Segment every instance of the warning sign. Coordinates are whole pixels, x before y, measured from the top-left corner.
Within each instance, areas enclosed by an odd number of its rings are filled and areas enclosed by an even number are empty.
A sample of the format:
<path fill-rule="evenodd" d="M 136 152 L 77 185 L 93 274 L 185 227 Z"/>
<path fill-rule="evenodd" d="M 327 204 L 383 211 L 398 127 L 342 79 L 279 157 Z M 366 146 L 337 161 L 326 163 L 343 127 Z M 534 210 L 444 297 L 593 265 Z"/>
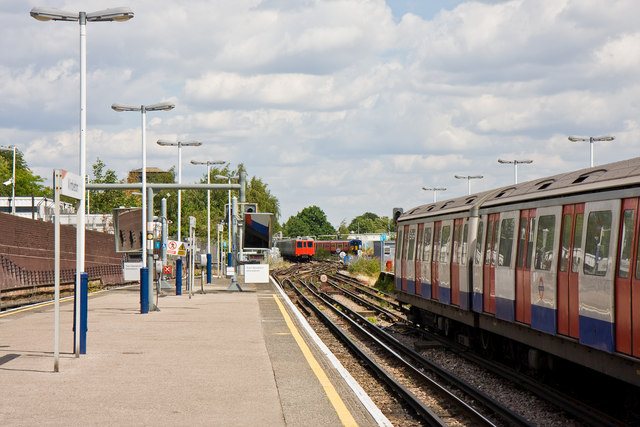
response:
<path fill-rule="evenodd" d="M 186 250 L 185 246 L 183 242 L 170 240 L 167 243 L 167 254 L 170 255 L 186 256 Z"/>

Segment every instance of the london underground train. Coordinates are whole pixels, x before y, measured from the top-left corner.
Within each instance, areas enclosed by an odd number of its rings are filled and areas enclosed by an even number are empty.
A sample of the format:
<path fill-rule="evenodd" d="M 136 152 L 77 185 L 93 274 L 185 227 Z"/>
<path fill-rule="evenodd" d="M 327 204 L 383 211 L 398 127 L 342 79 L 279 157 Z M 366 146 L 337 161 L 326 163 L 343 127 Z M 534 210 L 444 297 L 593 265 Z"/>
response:
<path fill-rule="evenodd" d="M 515 362 L 533 369 L 541 369 L 552 366 L 557 358 L 569 360 L 640 387 L 640 158 L 635 158 L 417 207 L 405 212 L 398 218 L 395 261 L 395 285 L 400 301 L 411 305 L 412 316 L 420 323 L 433 326 L 448 334 L 489 351 L 500 351 Z"/>
<path fill-rule="evenodd" d="M 307 261 L 313 257 L 315 253 L 314 239 L 305 237 L 300 237 L 296 238 L 275 240 L 275 245 L 279 250 L 283 258 L 290 259 L 296 261 Z"/>

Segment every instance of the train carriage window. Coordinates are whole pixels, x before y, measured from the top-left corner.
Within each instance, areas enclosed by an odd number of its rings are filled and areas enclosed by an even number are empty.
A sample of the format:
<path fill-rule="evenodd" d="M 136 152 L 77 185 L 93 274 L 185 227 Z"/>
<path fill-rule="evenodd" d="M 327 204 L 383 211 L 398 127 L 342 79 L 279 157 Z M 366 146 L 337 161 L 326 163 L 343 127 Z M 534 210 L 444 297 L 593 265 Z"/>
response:
<path fill-rule="evenodd" d="M 460 244 L 461 230 L 460 226 L 454 224 L 453 233 L 453 238 L 452 259 L 452 263 L 459 263 L 459 256 L 460 258 L 458 251 L 460 247 Z"/>
<path fill-rule="evenodd" d="M 501 223 L 501 231 L 500 238 L 499 247 L 498 266 L 511 266 L 511 260 L 514 238 L 514 229 L 515 219 L 503 219 Z"/>
<path fill-rule="evenodd" d="M 587 223 L 584 265 L 583 269 L 584 274 L 600 276 L 605 276 L 607 271 L 611 230 L 612 215 L 611 211 L 598 211 L 594 212 L 590 212 Z"/>
<path fill-rule="evenodd" d="M 462 248 L 461 255 L 461 259 L 460 261 L 462 265 L 466 265 L 467 254 L 468 244 L 467 242 L 468 238 L 468 224 L 465 224 L 463 228 Z"/>
<path fill-rule="evenodd" d="M 409 261 L 413 261 L 414 259 L 415 248 L 416 238 L 416 231 L 415 229 L 411 229 L 409 230 L 408 241 L 407 260 Z"/>
<path fill-rule="evenodd" d="M 443 263 L 448 262 L 449 256 L 449 244 L 451 237 L 451 226 L 442 226 L 441 236 L 440 257 L 439 261 Z"/>
<path fill-rule="evenodd" d="M 422 260 L 428 262 L 430 261 L 431 249 L 432 228 L 425 228 L 424 232 L 423 247 L 423 251 Z"/>
<path fill-rule="evenodd" d="M 581 262 L 582 254 L 582 244 L 583 224 L 584 214 L 579 212 L 576 216 L 576 223 L 574 235 L 573 253 L 572 260 L 572 272 L 577 273 Z"/>
<path fill-rule="evenodd" d="M 475 252 L 475 264 L 478 265 L 482 263 L 483 231 L 483 221 L 479 221 L 478 226 L 477 234 L 477 238 Z"/>
<path fill-rule="evenodd" d="M 563 218 L 562 231 L 561 245 L 560 260 L 560 266 L 559 270 L 563 272 L 567 272 L 568 265 L 570 245 L 571 225 L 573 217 L 573 214 L 565 214 Z"/>
<path fill-rule="evenodd" d="M 553 242 L 555 230 L 555 215 L 547 215 L 545 216 L 541 216 L 538 221 L 538 227 L 536 245 L 535 260 L 534 265 L 537 270 L 550 270 L 553 259 Z"/>
<path fill-rule="evenodd" d="M 494 229 L 492 220 L 488 220 L 487 230 L 487 234 L 485 242 L 485 264 L 489 266 L 491 259 L 491 242 L 493 239 L 493 235 Z"/>
<path fill-rule="evenodd" d="M 299 241 L 297 242 L 296 243 L 297 248 L 302 248 L 304 244 L 304 242 Z"/>
<path fill-rule="evenodd" d="M 625 210 L 623 213 L 622 227 L 620 245 L 620 254 L 618 270 L 618 277 L 623 278 L 628 278 L 629 276 L 633 235 L 634 222 L 634 210 Z"/>

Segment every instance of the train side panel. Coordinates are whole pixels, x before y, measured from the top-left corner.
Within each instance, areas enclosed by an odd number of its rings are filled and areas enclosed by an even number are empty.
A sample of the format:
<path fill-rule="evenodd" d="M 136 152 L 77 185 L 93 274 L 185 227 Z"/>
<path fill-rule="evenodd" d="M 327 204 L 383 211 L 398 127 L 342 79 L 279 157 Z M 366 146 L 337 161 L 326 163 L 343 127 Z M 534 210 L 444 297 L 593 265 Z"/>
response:
<path fill-rule="evenodd" d="M 499 238 L 497 262 L 495 270 L 495 314 L 497 318 L 509 321 L 514 321 L 515 317 L 515 274 L 514 263 L 515 265 L 516 237 L 518 220 L 520 215 L 519 211 L 504 212 L 500 216 Z"/>

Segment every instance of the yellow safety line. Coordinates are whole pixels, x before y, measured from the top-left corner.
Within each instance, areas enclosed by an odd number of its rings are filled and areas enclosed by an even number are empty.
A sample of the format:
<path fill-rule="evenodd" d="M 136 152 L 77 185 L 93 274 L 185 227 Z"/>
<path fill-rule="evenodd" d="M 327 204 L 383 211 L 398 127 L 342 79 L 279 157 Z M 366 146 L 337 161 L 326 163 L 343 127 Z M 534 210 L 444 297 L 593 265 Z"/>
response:
<path fill-rule="evenodd" d="M 273 296 L 283 316 L 288 327 L 296 341 L 309 365 L 321 384 L 325 392 L 341 421 L 343 426 L 359 426 L 331 383 L 326 374 L 315 358 L 286 311 L 283 305 L 276 295 Z"/>
<path fill-rule="evenodd" d="M 48 302 L 36 303 L 36 304 L 23 308 L 13 310 L 0 314 L 0 318 L 26 311 L 44 307 L 55 304 L 55 301 L 50 301 Z M 60 303 L 67 302 L 65 301 L 73 300 L 73 296 L 68 296 L 60 299 Z M 92 292 L 88 293 L 89 298 L 100 292 Z"/>

